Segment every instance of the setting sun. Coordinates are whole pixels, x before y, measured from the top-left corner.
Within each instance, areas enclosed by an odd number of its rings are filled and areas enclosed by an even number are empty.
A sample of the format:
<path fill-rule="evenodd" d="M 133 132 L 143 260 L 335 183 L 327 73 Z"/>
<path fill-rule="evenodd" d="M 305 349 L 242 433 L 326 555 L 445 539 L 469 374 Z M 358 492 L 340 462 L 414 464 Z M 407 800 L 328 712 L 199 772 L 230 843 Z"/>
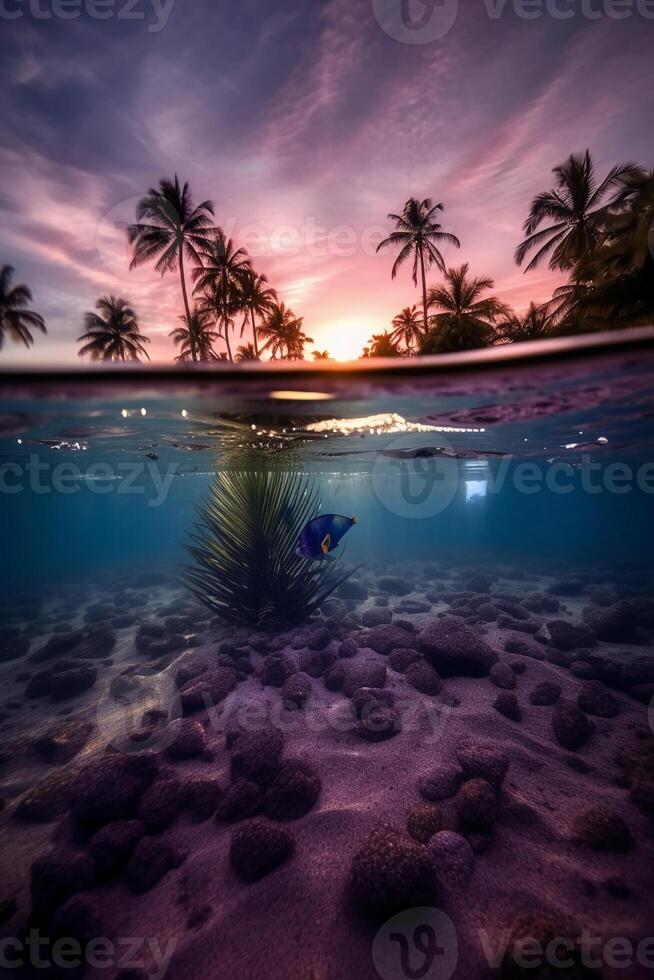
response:
<path fill-rule="evenodd" d="M 318 328 L 314 328 L 313 335 L 315 340 L 314 349 L 327 349 L 332 358 L 339 361 L 346 361 L 355 360 L 359 358 L 365 345 L 377 328 L 371 318 L 361 316 L 326 322 Z"/>

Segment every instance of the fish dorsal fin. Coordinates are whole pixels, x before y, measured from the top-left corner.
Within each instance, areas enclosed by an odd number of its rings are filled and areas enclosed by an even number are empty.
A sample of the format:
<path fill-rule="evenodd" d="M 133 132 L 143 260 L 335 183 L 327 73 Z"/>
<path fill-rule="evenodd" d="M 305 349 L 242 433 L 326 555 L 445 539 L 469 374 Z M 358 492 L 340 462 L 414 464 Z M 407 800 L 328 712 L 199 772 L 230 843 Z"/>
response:
<path fill-rule="evenodd" d="M 323 540 L 321 544 L 321 549 L 324 554 L 328 554 L 331 544 L 331 535 L 327 534 Z"/>

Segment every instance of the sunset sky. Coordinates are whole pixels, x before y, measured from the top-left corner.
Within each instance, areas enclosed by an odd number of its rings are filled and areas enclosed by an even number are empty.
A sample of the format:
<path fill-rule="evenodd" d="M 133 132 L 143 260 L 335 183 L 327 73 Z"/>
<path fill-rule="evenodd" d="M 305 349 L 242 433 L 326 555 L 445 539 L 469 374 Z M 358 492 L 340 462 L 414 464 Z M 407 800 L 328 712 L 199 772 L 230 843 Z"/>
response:
<path fill-rule="evenodd" d="M 444 225 L 461 239 L 462 249 L 445 253 L 448 265 L 469 261 L 474 273 L 493 276 L 499 296 L 517 308 L 546 299 L 560 279 L 544 269 L 524 276 L 512 257 L 532 196 L 551 185 L 551 169 L 571 152 L 590 148 L 600 173 L 621 159 L 652 165 L 652 40 L 654 24 L 634 11 L 623 19 L 584 17 L 574 2 L 558 4 L 575 12 L 571 18 L 521 19 L 508 1 L 501 16 L 488 16 L 497 4 L 466 0 L 447 35 L 425 44 L 404 44 L 382 30 L 370 0 L 177 0 L 161 30 L 151 0 L 139 0 L 132 9 L 145 19 L 94 19 L 86 10 L 76 19 L 37 19 L 27 0 L 8 0 L 3 7 L 23 14 L 9 21 L 0 17 L 0 173 L 0 263 L 14 265 L 17 279 L 33 288 L 34 307 L 45 316 L 49 332 L 29 352 L 7 340 L 0 363 L 75 363 L 83 315 L 103 293 L 127 297 L 137 310 L 154 361 L 171 361 L 174 351 L 168 336 L 182 310 L 178 276 L 159 277 L 150 266 L 131 274 L 122 227 L 132 219 L 135 201 L 147 188 L 175 172 L 190 183 L 195 200 L 213 199 L 218 224 L 253 252 L 253 261 L 300 317 L 316 344 L 340 358 L 357 357 L 370 334 L 384 330 L 400 308 L 418 301 L 408 267 L 391 281 L 392 255 L 373 255 L 389 211 L 399 211 L 408 196 L 429 196 L 445 204 Z M 402 0 L 375 0 L 374 8 L 395 3 Z"/>

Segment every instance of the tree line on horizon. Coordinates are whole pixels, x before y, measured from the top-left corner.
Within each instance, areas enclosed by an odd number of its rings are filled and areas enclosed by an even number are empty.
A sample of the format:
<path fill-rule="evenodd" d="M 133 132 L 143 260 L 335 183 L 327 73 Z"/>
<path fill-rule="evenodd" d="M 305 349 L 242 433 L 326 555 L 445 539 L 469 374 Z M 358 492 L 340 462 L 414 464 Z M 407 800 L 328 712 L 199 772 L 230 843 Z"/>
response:
<path fill-rule="evenodd" d="M 401 214 L 390 214 L 396 229 L 378 246 L 378 251 L 395 248 L 398 252 L 391 274 L 394 279 L 401 265 L 411 260 L 413 284 L 421 287 L 423 305 L 406 307 L 392 320 L 391 329 L 371 337 L 363 357 L 424 355 L 469 350 L 493 345 L 654 324 L 654 172 L 632 162 L 614 166 L 604 180 L 598 178 L 588 149 L 584 154 L 572 155 L 554 170 L 554 188 L 535 196 L 523 228 L 525 237 L 515 251 L 515 261 L 529 273 L 547 259 L 549 268 L 567 274 L 567 282 L 555 290 L 552 299 L 542 304 L 531 303 L 525 314 L 518 314 L 489 292 L 495 287 L 492 279 L 472 276 L 468 263 L 447 269 L 440 248 L 444 242 L 458 249 L 461 243 L 454 235 L 444 232 L 437 219 L 444 205 L 413 198 L 407 201 Z M 445 281 L 428 289 L 426 273 L 435 264 Z"/>
<path fill-rule="evenodd" d="M 588 150 L 554 169 L 554 188 L 535 196 L 523 228 L 526 236 L 515 251 L 515 262 L 528 272 L 547 260 L 549 268 L 567 274 L 567 280 L 545 304 L 532 304 L 520 315 L 492 294 L 494 280 L 473 275 L 468 264 L 447 268 L 441 250 L 445 244 L 459 249 L 461 241 L 438 222 L 445 206 L 428 199 L 409 198 L 401 213 L 387 216 L 396 226 L 376 251 L 396 250 L 392 279 L 406 262 L 411 262 L 413 284 L 421 290 L 420 302 L 403 308 L 385 332 L 372 336 L 361 357 L 406 356 L 454 352 L 508 343 L 654 323 L 654 172 L 632 162 L 616 165 L 603 180 L 597 176 Z M 265 352 L 273 359 L 301 360 L 310 338 L 303 332 L 304 320 L 281 301 L 265 276 L 254 269 L 250 256 L 214 223 L 215 209 L 210 199 L 194 206 L 188 183 L 181 184 L 176 174 L 173 181 L 163 179 L 137 203 L 135 221 L 126 230 L 132 253 L 130 269 L 152 262 L 160 275 L 179 274 L 183 311 L 179 325 L 170 335 L 178 349 L 177 362 L 258 361 Z M 146 357 L 149 339 L 140 332 L 137 314 L 127 299 L 104 295 L 84 318 L 85 331 L 78 339 L 80 356 L 109 361 L 137 361 Z M 0 267 L 0 349 L 5 336 L 30 347 L 34 330 L 47 331 L 42 317 L 29 308 L 33 296 L 26 285 L 13 285 L 13 267 Z M 443 278 L 438 285 L 428 285 L 428 272 L 435 266 Z M 314 360 L 329 360 L 329 351 L 314 350 Z M 243 341 L 234 349 L 234 333 Z M 192 284 L 189 298 L 187 264 Z M 226 351 L 216 352 L 219 340 Z"/>

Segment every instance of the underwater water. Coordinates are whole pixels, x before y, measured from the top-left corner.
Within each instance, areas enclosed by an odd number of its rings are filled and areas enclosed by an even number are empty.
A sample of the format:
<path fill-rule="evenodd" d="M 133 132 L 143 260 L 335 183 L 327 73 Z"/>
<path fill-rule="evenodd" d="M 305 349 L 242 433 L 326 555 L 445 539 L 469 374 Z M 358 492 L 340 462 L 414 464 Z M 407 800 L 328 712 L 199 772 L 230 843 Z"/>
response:
<path fill-rule="evenodd" d="M 654 970 L 654 557 L 654 350 L 615 349 L 575 357 L 436 372 L 147 379 L 0 380 L 0 917 L 2 968 L 16 975 L 41 975 L 29 936 L 39 935 L 41 961 L 58 976 L 337 979 L 346 978 L 645 977 Z M 320 521 L 316 556 L 296 555 L 301 532 L 311 520 L 333 513 L 357 522 Z"/>

